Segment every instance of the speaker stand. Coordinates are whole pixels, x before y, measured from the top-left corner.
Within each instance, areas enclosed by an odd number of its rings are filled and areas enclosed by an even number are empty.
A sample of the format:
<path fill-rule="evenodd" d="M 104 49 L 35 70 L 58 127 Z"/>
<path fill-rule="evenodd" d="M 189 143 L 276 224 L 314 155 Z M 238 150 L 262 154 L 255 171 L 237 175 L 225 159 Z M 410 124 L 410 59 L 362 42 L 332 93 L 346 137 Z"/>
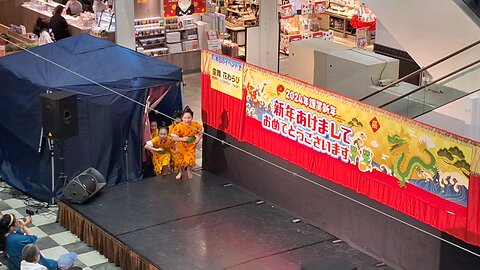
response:
<path fill-rule="evenodd" d="M 55 139 L 49 138 L 47 138 L 48 145 L 50 153 L 51 163 L 51 188 L 52 196 L 51 201 L 48 203 L 52 205 L 56 204 L 55 195 L 55 181 L 56 177 L 55 170 Z M 58 158 L 60 162 L 59 167 L 59 172 L 58 179 L 59 181 L 63 181 L 63 186 L 65 186 L 66 181 L 67 177 L 64 172 L 64 163 L 63 148 L 63 144 L 61 140 L 59 140 L 58 143 L 60 145 Z"/>
<path fill-rule="evenodd" d="M 128 154 L 128 140 L 125 140 L 125 143 L 123 148 L 124 152 L 125 163 L 126 169 L 125 167 L 126 173 L 126 178 L 127 184 L 129 181 L 129 171 Z"/>

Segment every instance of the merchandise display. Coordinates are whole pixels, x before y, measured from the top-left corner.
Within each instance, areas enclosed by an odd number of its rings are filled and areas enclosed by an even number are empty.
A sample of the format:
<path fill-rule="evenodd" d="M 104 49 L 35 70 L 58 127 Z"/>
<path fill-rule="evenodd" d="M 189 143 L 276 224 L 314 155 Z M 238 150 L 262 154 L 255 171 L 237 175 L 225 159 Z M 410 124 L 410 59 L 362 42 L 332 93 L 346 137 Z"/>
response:
<path fill-rule="evenodd" d="M 85 11 L 76 16 L 67 15 L 65 9 L 62 15 L 66 20 L 69 26 L 69 30 L 72 35 L 84 33 L 89 33 L 96 36 L 103 37 L 111 36 L 113 41 L 113 34 L 115 31 L 115 16 L 109 9 L 98 12 L 97 16 L 93 13 Z M 38 17 L 41 17 L 47 20 L 51 17 L 53 10 L 59 5 L 57 2 L 45 0 L 33 0 L 28 2 L 25 2 L 20 6 L 25 9 L 24 20 L 25 27 L 28 29 L 32 29 L 35 22 Z"/>
<path fill-rule="evenodd" d="M 333 31 L 341 32 L 345 39 L 349 35 L 354 36 L 356 43 L 356 47 L 363 48 L 370 43 L 370 39 L 375 30 L 376 24 L 376 19 L 374 14 L 361 1 L 355 0 L 279 0 L 280 36 L 280 51 L 288 55 L 288 44 L 293 41 L 315 38 L 321 38 L 327 40 L 333 40 Z"/>
<path fill-rule="evenodd" d="M 173 17 L 167 18 L 157 17 L 137 19 L 134 20 L 135 34 L 137 46 L 137 51 L 152 56 L 161 55 L 169 53 L 178 53 L 186 51 L 199 50 L 197 27 L 193 17 L 187 16 L 182 17 Z"/>
<path fill-rule="evenodd" d="M 166 38 L 165 23 L 163 18 L 159 17 L 154 17 L 150 18 L 136 19 L 134 21 L 135 36 L 137 47 L 137 51 L 149 55 L 165 54 L 169 51 L 165 44 Z"/>
<path fill-rule="evenodd" d="M 279 7 L 280 13 L 280 52 L 287 54 L 289 53 L 289 46 L 290 42 L 315 38 L 319 38 L 329 41 L 333 41 L 333 32 L 329 29 L 328 20 L 328 15 L 325 14 L 327 2 L 325 1 L 293 1 L 285 0 L 278 3 L 282 5 Z M 300 8 L 298 11 L 295 7 Z"/>
<path fill-rule="evenodd" d="M 226 7 L 227 17 L 227 26 L 232 27 L 246 27 L 259 25 L 258 24 L 259 1 L 249 0 L 229 0 Z"/>
<path fill-rule="evenodd" d="M 239 48 L 238 44 L 232 42 L 227 40 L 223 40 L 221 44 L 221 53 L 228 56 L 235 57 L 239 56 Z"/>

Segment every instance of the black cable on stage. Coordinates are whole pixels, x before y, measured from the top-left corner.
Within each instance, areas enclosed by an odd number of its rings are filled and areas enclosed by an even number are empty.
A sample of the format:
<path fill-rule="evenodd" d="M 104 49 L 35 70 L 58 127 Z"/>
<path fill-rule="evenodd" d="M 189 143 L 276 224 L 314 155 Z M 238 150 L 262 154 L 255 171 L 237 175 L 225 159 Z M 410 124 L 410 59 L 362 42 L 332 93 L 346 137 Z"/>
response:
<path fill-rule="evenodd" d="M 286 172 L 298 178 L 329 191 L 335 194 L 365 207 L 382 215 L 428 235 L 436 239 L 451 245 L 480 258 L 480 254 L 463 247 L 448 240 L 436 235 L 416 226 L 391 215 L 364 203 L 326 186 L 318 183 L 304 176 L 290 170 L 241 148 L 234 145 L 207 133 L 202 133 L 205 135 L 215 140 L 219 141 L 223 145 L 227 145 L 241 152 L 257 159 Z M 45 61 L 77 76 L 100 87 L 118 95 L 146 109 L 150 109 L 156 113 L 173 120 L 174 118 L 159 111 L 148 107 L 144 104 L 137 101 L 119 92 L 109 88 L 82 75 L 50 60 L 27 49 L 17 45 L 0 36 L 0 38 Z"/>

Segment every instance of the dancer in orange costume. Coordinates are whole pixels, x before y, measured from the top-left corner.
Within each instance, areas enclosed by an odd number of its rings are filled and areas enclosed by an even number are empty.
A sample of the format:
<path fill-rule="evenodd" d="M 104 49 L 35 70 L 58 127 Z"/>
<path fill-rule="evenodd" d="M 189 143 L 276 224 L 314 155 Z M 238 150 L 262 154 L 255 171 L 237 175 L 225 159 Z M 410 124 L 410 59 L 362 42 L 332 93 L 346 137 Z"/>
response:
<path fill-rule="evenodd" d="M 171 156 L 170 150 L 173 146 L 173 142 L 168 136 L 168 129 L 165 127 L 160 127 L 158 136 L 156 136 L 151 140 L 146 142 L 145 147 L 148 150 L 152 152 L 152 159 L 154 167 L 154 171 L 155 175 L 165 175 L 169 172 L 170 168 L 170 164 Z"/>
<path fill-rule="evenodd" d="M 193 121 L 193 111 L 187 106 L 184 110 L 182 114 L 182 122 L 176 125 L 172 130 L 171 134 L 172 140 L 177 142 L 177 151 L 179 166 L 180 164 L 179 172 L 176 177 L 177 180 L 181 179 L 184 171 L 186 171 L 189 179 L 193 177 L 192 167 L 196 164 L 195 155 L 195 150 L 196 146 L 201 139 L 203 135 L 203 127 L 199 122 Z"/>
<path fill-rule="evenodd" d="M 171 167 L 175 173 L 176 172 L 177 172 L 180 166 L 178 157 L 176 145 L 178 143 L 174 142 L 174 144 L 171 150 Z M 173 115 L 173 121 L 171 125 L 169 127 L 168 125 L 169 134 L 170 139 L 171 137 L 171 133 L 174 127 L 178 124 L 182 122 L 182 117 L 181 119 L 182 111 L 175 111 Z"/>

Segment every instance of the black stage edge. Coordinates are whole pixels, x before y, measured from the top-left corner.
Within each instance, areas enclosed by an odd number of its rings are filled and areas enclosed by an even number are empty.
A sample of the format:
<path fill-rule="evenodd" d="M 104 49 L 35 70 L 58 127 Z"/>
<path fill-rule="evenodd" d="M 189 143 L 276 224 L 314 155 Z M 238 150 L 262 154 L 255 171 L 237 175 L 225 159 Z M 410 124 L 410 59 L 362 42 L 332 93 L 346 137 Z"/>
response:
<path fill-rule="evenodd" d="M 451 270 L 480 269 L 480 258 L 460 249 L 376 212 L 363 206 L 303 180 L 291 174 L 274 167 L 204 135 L 203 144 L 203 169 L 212 172 L 218 176 L 228 178 L 235 184 L 257 195 L 263 200 L 276 205 L 347 242 L 354 247 L 384 262 L 395 269 L 418 270 Z M 351 190 L 321 178 L 249 144 L 239 142 L 221 131 L 204 124 L 205 133 L 214 134 L 219 138 L 259 156 L 335 190 L 435 235 L 439 236 L 476 253 L 480 253 L 480 248 L 472 246 L 437 230 L 402 213 L 370 199 Z"/>
<path fill-rule="evenodd" d="M 186 270 L 203 269 L 207 270 L 226 269 L 240 270 L 253 269 L 268 269 L 299 270 L 302 264 L 313 265 L 323 258 L 340 258 L 347 263 L 345 269 L 335 268 L 335 270 L 350 270 L 347 265 L 353 265 L 361 269 L 376 269 L 387 270 L 392 268 L 387 267 L 377 268 L 373 265 L 379 262 L 371 257 L 354 249 L 344 242 L 334 243 L 335 237 L 305 222 L 293 222 L 295 217 L 271 204 L 260 201 L 252 194 L 208 172 L 198 171 L 192 180 L 177 181 L 173 175 L 151 178 L 103 189 L 94 199 L 85 205 L 77 205 L 62 201 L 59 205 L 60 223 L 125 270 L 138 270 L 173 269 Z"/>

